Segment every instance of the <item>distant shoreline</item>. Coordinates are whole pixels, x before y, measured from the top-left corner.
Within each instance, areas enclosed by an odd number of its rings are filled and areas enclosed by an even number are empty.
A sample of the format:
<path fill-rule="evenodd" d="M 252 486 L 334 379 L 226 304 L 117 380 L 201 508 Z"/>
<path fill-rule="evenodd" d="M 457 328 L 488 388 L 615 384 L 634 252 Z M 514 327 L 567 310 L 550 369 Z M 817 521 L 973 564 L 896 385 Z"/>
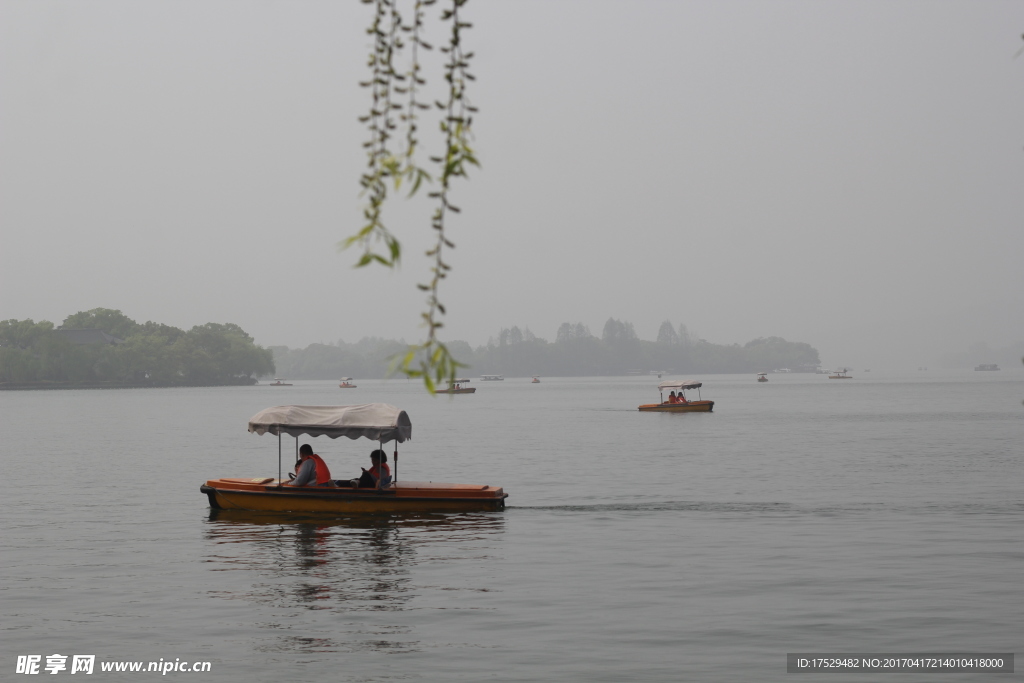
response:
<path fill-rule="evenodd" d="M 131 383 L 122 383 L 96 382 L 84 383 L 62 382 L 9 382 L 0 384 L 0 391 L 60 390 L 79 389 L 122 389 L 155 388 L 217 387 L 226 386 L 256 386 L 256 383 L 236 383 L 202 384 L 187 385 L 175 384 Z"/>

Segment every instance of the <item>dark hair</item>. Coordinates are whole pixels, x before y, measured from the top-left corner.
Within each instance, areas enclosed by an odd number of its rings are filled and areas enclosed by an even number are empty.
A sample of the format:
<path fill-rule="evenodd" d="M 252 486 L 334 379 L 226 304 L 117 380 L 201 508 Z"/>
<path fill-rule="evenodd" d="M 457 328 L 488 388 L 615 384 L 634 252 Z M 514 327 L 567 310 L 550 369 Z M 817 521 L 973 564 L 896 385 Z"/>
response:
<path fill-rule="evenodd" d="M 312 448 L 309 444 L 304 444 L 299 448 L 299 453 L 305 455 L 312 455 L 314 452 Z"/>
<path fill-rule="evenodd" d="M 380 449 L 376 449 L 370 453 L 371 460 L 378 460 L 385 463 L 387 462 L 387 456 L 385 452 Z"/>

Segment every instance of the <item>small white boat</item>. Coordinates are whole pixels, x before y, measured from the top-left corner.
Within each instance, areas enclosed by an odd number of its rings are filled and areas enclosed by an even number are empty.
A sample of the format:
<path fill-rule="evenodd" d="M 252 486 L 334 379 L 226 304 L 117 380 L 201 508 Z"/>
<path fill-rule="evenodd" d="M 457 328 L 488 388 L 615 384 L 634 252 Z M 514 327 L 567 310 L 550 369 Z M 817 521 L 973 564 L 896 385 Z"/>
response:
<path fill-rule="evenodd" d="M 357 385 L 351 384 L 352 377 L 342 377 L 339 381 L 339 388 L 357 388 Z"/>
<path fill-rule="evenodd" d="M 292 384 L 285 382 L 284 378 L 274 378 L 274 382 L 270 383 L 269 386 L 292 386 Z"/>
<path fill-rule="evenodd" d="M 482 381 L 503 381 L 504 379 L 503 375 L 482 375 L 481 378 Z"/>
<path fill-rule="evenodd" d="M 531 383 L 540 383 L 539 377 L 537 376 L 533 376 Z"/>
<path fill-rule="evenodd" d="M 759 372 L 761 373 L 757 373 L 757 382 L 768 382 L 767 373 L 765 372 Z"/>

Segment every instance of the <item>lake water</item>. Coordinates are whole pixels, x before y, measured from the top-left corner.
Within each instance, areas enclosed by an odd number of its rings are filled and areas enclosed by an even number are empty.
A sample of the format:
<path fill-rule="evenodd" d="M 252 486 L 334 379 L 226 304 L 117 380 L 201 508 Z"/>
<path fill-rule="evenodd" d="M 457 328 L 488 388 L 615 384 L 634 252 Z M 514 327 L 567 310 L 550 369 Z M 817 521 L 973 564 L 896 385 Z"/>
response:
<path fill-rule="evenodd" d="M 477 394 L 430 399 L 416 382 L 357 380 L 358 390 L 338 390 L 336 382 L 296 382 L 293 387 L 0 392 L 3 453 L 8 478 L 0 543 L 3 680 L 11 680 L 20 654 L 95 654 L 95 680 L 144 680 L 153 676 L 99 672 L 102 661 L 210 661 L 211 672 L 167 675 L 205 681 L 786 681 L 786 652 L 1024 652 L 1024 371 L 997 372 L 854 373 L 855 379 L 837 382 L 820 375 L 771 375 L 767 385 L 741 375 L 704 376 L 703 397 L 717 401 L 713 414 L 640 414 L 636 405 L 657 400 L 656 378 L 550 378 L 476 382 Z M 491 513 L 333 518 L 212 513 L 198 487 L 208 478 L 277 476 L 277 438 L 247 434 L 247 418 L 269 405 L 379 402 L 404 407 L 413 421 L 413 441 L 400 445 L 399 478 L 501 485 L 510 495 L 507 510 Z M 339 478 L 357 476 L 374 444 L 322 438 L 309 440 Z M 1021 680 L 1022 663 L 1014 675 L 947 674 L 941 680 Z M 827 681 L 879 680 L 879 676 L 832 674 Z"/>

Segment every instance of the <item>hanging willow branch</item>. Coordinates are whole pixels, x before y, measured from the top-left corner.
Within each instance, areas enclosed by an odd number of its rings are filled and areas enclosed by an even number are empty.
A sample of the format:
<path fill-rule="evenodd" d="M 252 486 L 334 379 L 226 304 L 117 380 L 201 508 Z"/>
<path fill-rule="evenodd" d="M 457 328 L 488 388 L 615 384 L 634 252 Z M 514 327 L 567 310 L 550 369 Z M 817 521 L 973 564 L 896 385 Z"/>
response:
<path fill-rule="evenodd" d="M 374 50 L 370 55 L 368 64 L 372 78 L 359 84 L 371 90 L 372 103 L 370 113 L 358 120 L 368 124 L 370 139 L 364 143 L 368 157 L 368 170 L 361 176 L 360 183 L 369 200 L 363 212 L 366 223 L 358 232 L 339 243 L 339 249 L 345 249 L 357 243 L 363 246 L 364 251 L 356 266 L 361 267 L 374 262 L 393 268 L 400 261 L 401 249 L 399 241 L 388 229 L 382 219 L 382 210 L 387 197 L 388 180 L 400 177 L 399 161 L 390 150 L 389 141 L 396 126 L 393 120 L 393 110 L 401 107 L 392 97 L 397 82 L 406 78 L 394 70 L 394 58 L 403 46 L 398 32 L 402 22 L 394 0 L 363 0 L 364 4 L 375 4 L 374 21 L 366 32 L 373 37 Z M 373 247 L 376 242 L 383 242 L 387 250 L 386 254 L 377 253 Z"/>
<path fill-rule="evenodd" d="M 416 0 L 411 24 L 403 25 L 397 7 L 398 0 L 362 0 L 366 4 L 375 4 L 374 20 L 367 33 L 373 36 L 374 46 L 368 64 L 372 73 L 371 80 L 360 84 L 371 90 L 372 102 L 370 113 L 359 120 L 368 124 L 370 137 L 366 144 L 369 168 L 360 181 L 368 201 L 364 209 L 365 224 L 360 231 L 339 244 L 342 249 L 358 243 L 365 249 L 356 267 L 376 262 L 392 268 L 398 264 L 401 254 L 400 242 L 385 225 L 382 215 L 390 183 L 397 191 L 404 180 L 410 184 L 409 196 L 415 194 L 424 181 L 432 182 L 431 173 L 416 164 L 419 112 L 431 108 L 419 99 L 425 80 L 420 73 L 419 48 L 432 49 L 422 38 L 425 7 L 435 4 L 436 0 Z M 464 53 L 461 34 L 472 25 L 459 19 L 459 11 L 469 0 L 445 0 L 451 4 L 441 12 L 441 20 L 451 25 L 449 44 L 440 49 L 447 57 L 444 67 L 444 80 L 447 85 L 447 99 L 435 103 L 441 114 L 440 129 L 444 144 L 444 155 L 430 158 L 438 166 L 437 178 L 441 189 L 428 194 L 437 203 L 430 224 L 436 232 L 436 244 L 426 254 L 432 261 L 430 283 L 417 286 L 428 294 L 427 310 L 421 314 L 428 336 L 423 343 L 409 346 L 404 354 L 393 359 L 393 367 L 411 377 L 421 377 L 431 393 L 444 379 L 453 380 L 458 368 L 465 366 L 453 358 L 438 336 L 445 308 L 438 298 L 439 286 L 451 268 L 443 259 L 444 250 L 455 246 L 445 235 L 447 215 L 460 212 L 449 200 L 453 179 L 467 176 L 467 165 L 480 166 L 470 145 L 472 113 L 477 112 L 466 96 L 466 84 L 475 78 L 467 71 L 473 53 Z M 389 142 L 396 127 L 392 113 L 404 110 L 398 117 L 405 127 L 405 149 L 399 156 L 392 152 Z M 406 73 L 399 73 L 394 66 L 404 46 L 399 31 L 409 35 L 411 65 Z M 373 246 L 383 241 L 387 254 L 376 253 Z M 398 100 L 401 95 L 408 98 L 404 106 Z"/>
<path fill-rule="evenodd" d="M 461 210 L 449 201 L 452 183 L 455 178 L 467 177 L 467 165 L 480 166 L 470 145 L 472 114 L 477 111 L 466 97 L 466 84 L 475 78 L 467 71 L 473 54 L 463 51 L 462 32 L 472 25 L 459 19 L 459 9 L 469 0 L 451 0 L 451 7 L 442 11 L 441 20 L 451 22 L 450 44 L 440 50 L 448 56 L 444 78 L 448 86 L 447 102 L 437 101 L 436 106 L 444 113 L 439 127 L 445 138 L 445 155 L 431 158 L 440 168 L 439 178 L 440 189 L 429 194 L 438 204 L 432 218 L 432 227 L 436 232 L 436 244 L 426 255 L 434 259 L 430 283 L 417 285 L 421 290 L 428 292 L 427 311 L 422 314 L 428 333 L 427 339 L 423 344 L 410 348 L 403 360 L 402 369 L 410 376 L 422 377 L 429 390 L 446 378 L 451 381 L 461 364 L 454 359 L 445 345 L 438 339 L 437 331 L 444 325 L 439 318 L 447 312 L 438 297 L 439 286 L 451 268 L 444 260 L 444 250 L 455 246 L 445 235 L 446 223 L 449 213 L 457 213 Z M 418 358 L 418 368 L 412 367 Z"/>
<path fill-rule="evenodd" d="M 415 160 L 415 154 L 419 141 L 417 136 L 419 111 L 430 109 L 429 104 L 421 102 L 417 99 L 421 86 L 426 86 L 426 81 L 420 74 L 419 49 L 431 50 L 432 46 L 421 38 L 423 29 L 424 7 L 433 5 L 437 0 L 416 0 L 413 15 L 413 24 L 402 26 L 402 30 L 410 34 L 411 52 L 410 66 L 406 74 L 408 84 L 406 88 L 396 87 L 395 92 L 408 95 L 408 103 L 405 111 L 400 118 L 406 125 L 406 149 L 404 155 L 404 165 L 396 182 L 396 190 L 403 179 L 408 180 L 412 185 L 409 192 L 409 197 L 416 193 L 424 180 L 430 182 L 431 176 L 426 170 L 417 166 Z"/>

